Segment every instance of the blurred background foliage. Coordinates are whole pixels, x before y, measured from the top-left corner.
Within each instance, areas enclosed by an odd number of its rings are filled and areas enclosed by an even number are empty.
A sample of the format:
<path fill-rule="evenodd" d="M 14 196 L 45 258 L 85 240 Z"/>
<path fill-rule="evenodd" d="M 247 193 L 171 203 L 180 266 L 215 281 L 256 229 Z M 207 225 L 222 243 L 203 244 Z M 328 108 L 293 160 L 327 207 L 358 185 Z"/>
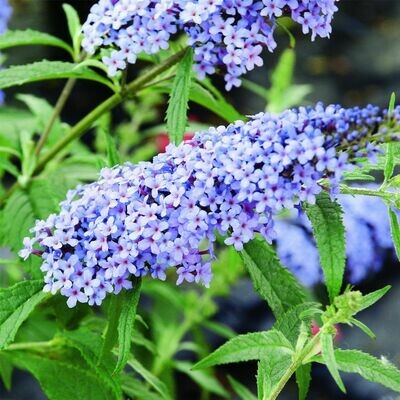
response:
<path fill-rule="evenodd" d="M 290 26 L 296 40 L 295 50 L 290 48 L 290 39 L 284 31 L 279 32 L 280 50 L 273 54 L 264 54 L 265 66 L 247 75 L 243 86 L 226 95 L 229 100 L 241 114 L 252 114 L 263 110 L 278 111 L 288 107 L 320 101 L 341 103 L 346 106 L 363 105 L 370 102 L 386 107 L 390 92 L 400 89 L 400 2 L 396 0 L 340 0 L 340 10 L 336 15 L 331 40 L 318 39 L 313 43 Z M 232 336 L 233 332 L 242 333 L 267 328 L 272 325 L 272 317 L 254 291 L 242 268 L 240 257 L 231 249 L 221 248 L 218 258 L 213 267 L 215 276 L 210 289 L 196 288 L 176 288 L 174 282 L 164 283 L 146 280 L 140 315 L 144 320 L 141 331 L 133 338 L 136 351 L 143 364 L 175 390 L 177 399 L 236 398 L 224 376 L 229 374 L 248 386 L 255 384 L 256 364 L 220 367 L 214 374 L 189 371 L 193 362 Z M 120 153 L 121 160 L 134 162 L 149 159 L 167 145 L 164 122 L 166 99 L 162 93 L 145 91 L 99 121 L 95 129 L 85 136 L 82 142 L 75 144 L 74 155 L 49 169 L 46 179 L 53 183 L 65 178 L 67 187 L 96 179 L 98 170 L 107 163 L 106 139 L 111 131 Z M 372 311 L 365 312 L 364 320 L 377 334 L 378 339 L 373 343 L 356 330 L 343 330 L 340 335 L 341 347 L 356 346 L 375 355 L 383 354 L 400 364 L 400 351 L 398 347 L 400 310 L 399 265 L 388 257 L 380 272 L 370 274 L 358 285 L 363 291 L 371 291 L 388 284 L 395 285 L 390 294 Z M 58 80 L 7 91 L 7 105 L 14 107 L 19 119 L 18 127 L 3 125 L 0 134 L 0 141 L 13 141 L 12 129 L 42 129 L 64 84 Z M 69 40 L 60 0 L 12 0 L 14 12 L 9 29 L 31 28 L 47 32 Z M 348 375 L 343 377 L 349 393 L 345 396 L 338 391 L 323 367 L 316 367 L 310 399 L 352 399 L 357 400 L 396 399 L 388 390 Z M 86 325 L 101 331 L 103 322 L 95 312 L 79 307 L 70 320 L 60 321 L 66 307 L 55 299 L 53 309 L 58 312 L 45 318 L 41 315 L 26 322 L 19 334 L 25 340 L 37 340 L 52 336 L 56 325 L 71 326 L 84 316 Z M 73 124 L 110 94 L 105 88 L 90 82 L 79 82 L 62 116 L 64 123 Z M 40 400 L 45 398 L 36 382 L 27 374 L 15 372 L 13 376 L 13 389 L 10 393 L 0 385 L 0 398 L 10 400 Z M 6 65 L 22 64 L 41 59 L 63 59 L 63 52 L 53 48 L 37 47 L 23 47 L 7 52 Z M 191 103 L 188 133 L 225 122 L 217 115 Z M 21 270 L 16 262 L 0 261 L 4 266 L 0 271 L 0 286 L 6 286 L 21 279 Z M 83 21 L 94 1 L 67 1 L 77 9 Z M 290 384 L 281 399 L 296 399 L 296 386 Z M 54 138 L 63 134 L 63 122 L 58 121 L 52 134 Z M 313 290 L 317 297 L 323 297 L 323 290 L 317 285 Z M 9 165 L 2 178 L 7 186 L 7 174 L 13 175 Z M 202 385 L 215 388 L 211 394 L 201 390 Z M 213 81 L 222 90 L 222 78 Z M 139 64 L 133 67 L 132 73 L 141 68 Z M 126 380 L 127 391 L 133 381 Z M 6 260 L 10 254 L 4 253 L 2 257 Z"/>

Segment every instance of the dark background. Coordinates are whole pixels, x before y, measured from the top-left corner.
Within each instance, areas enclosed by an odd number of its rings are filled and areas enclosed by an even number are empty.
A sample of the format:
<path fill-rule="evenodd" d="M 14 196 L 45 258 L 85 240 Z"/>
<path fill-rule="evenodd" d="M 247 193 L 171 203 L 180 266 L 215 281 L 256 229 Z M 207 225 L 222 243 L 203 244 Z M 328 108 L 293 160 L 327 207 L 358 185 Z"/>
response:
<path fill-rule="evenodd" d="M 297 63 L 294 82 L 312 85 L 313 91 L 307 98 L 307 102 L 339 102 L 346 106 L 374 103 L 381 106 L 387 106 L 391 91 L 400 92 L 400 0 L 342 0 L 338 3 L 339 11 L 335 17 L 331 39 L 318 39 L 313 43 L 299 31 L 294 32 L 297 39 Z M 355 347 L 379 356 L 383 355 L 396 364 L 400 365 L 399 341 L 400 337 L 400 308 L 399 263 L 388 262 L 381 273 L 368 278 L 360 287 L 362 291 L 372 291 L 390 283 L 394 286 L 389 295 L 371 310 L 361 315 L 361 319 L 377 334 L 377 341 L 372 341 L 358 330 L 343 329 L 340 347 Z M 240 333 L 266 328 L 273 322 L 264 305 L 258 301 L 249 282 L 243 281 L 234 288 L 230 298 L 221 302 L 220 320 L 228 323 Z M 349 374 L 342 375 L 349 394 L 343 395 L 338 391 L 323 367 L 315 367 L 310 399 L 327 400 L 351 399 L 356 400 L 394 400 L 400 397 L 386 389 Z M 19 0 L 14 2 L 14 13 L 10 27 L 39 29 L 67 39 L 68 35 L 60 1 Z M 106 89 L 101 89 L 95 84 L 85 82 L 77 86 L 76 92 L 64 115 L 68 122 L 76 121 L 94 106 L 93 98 L 99 102 L 109 94 Z M 40 400 L 44 398 L 37 384 L 26 374 L 18 372 L 14 374 L 13 393 L 7 393 L 0 388 L 0 400 Z M 8 65 L 29 62 L 43 58 L 62 59 L 64 53 L 53 48 L 18 48 L 8 52 Z M 237 89 L 228 94 L 229 99 L 243 113 L 249 114 L 261 111 L 264 105 L 261 99 L 245 89 Z M 286 36 L 279 36 L 276 54 L 265 54 L 265 67 L 258 68 L 246 77 L 264 86 L 268 87 L 270 71 L 276 63 L 280 52 L 287 44 Z M 255 386 L 256 365 L 249 363 L 222 369 L 250 387 Z M 61 82 L 48 82 L 25 87 L 21 91 L 32 91 L 54 103 L 61 88 Z M 198 399 L 192 390 L 193 384 L 180 378 L 181 386 L 180 399 Z M 67 1 L 77 8 L 83 21 L 93 1 Z M 297 399 L 294 383 L 288 387 L 281 399 Z M 8 99 L 12 102 L 13 91 L 8 91 Z M 210 122 L 213 118 L 206 116 L 202 122 Z M 216 78 L 217 85 L 222 86 L 222 79 Z"/>

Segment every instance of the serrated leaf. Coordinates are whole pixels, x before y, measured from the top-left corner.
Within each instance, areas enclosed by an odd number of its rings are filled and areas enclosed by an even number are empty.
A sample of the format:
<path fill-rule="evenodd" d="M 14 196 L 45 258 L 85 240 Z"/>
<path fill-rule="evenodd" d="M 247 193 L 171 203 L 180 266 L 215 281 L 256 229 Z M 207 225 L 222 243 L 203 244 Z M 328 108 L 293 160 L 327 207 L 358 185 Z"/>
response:
<path fill-rule="evenodd" d="M 368 308 L 378 301 L 391 289 L 390 285 L 385 286 L 385 287 L 370 293 L 366 295 L 363 295 L 360 306 L 359 311 L 361 311 L 367 308 Z"/>
<path fill-rule="evenodd" d="M 45 45 L 57 47 L 61 48 L 67 51 L 71 54 L 73 54 L 72 48 L 66 43 L 60 39 L 49 34 L 29 29 L 27 30 L 10 30 L 1 35 L 0 36 L 0 50 L 19 46 L 36 45 Z"/>
<path fill-rule="evenodd" d="M 256 239 L 248 243 L 244 246 L 244 251 L 241 253 L 246 267 L 249 272 L 255 288 L 260 295 L 268 304 L 276 317 L 280 316 L 292 306 L 302 303 L 306 299 L 305 291 L 289 270 L 282 266 L 275 252 L 271 246 L 264 241 Z"/>
<path fill-rule="evenodd" d="M 59 201 L 63 199 L 68 188 L 68 183 L 60 178 L 51 182 L 45 179 L 34 179 L 26 189 L 18 189 L 12 193 L 0 214 L 1 223 L 0 230 L 1 244 L 10 247 L 14 252 L 18 252 L 22 247 L 23 238 L 30 235 L 29 229 L 33 227 L 37 219 L 45 219 L 52 213 L 59 209 Z M 32 256 L 22 264 L 32 276 L 34 278 L 41 279 L 43 274 L 38 267 L 41 260 L 39 257 Z"/>
<path fill-rule="evenodd" d="M 301 400 L 306 400 L 311 380 L 311 363 L 303 365 L 302 365 L 297 369 L 295 374 L 296 376 L 296 380 L 299 390 L 299 395 L 298 399 Z"/>
<path fill-rule="evenodd" d="M 137 373 L 141 375 L 146 382 L 158 392 L 162 399 L 169 400 L 173 400 L 165 384 L 158 378 L 149 371 L 137 360 L 131 357 L 128 361 L 128 365 L 132 367 Z"/>
<path fill-rule="evenodd" d="M 397 392 L 400 392 L 400 370 L 387 360 L 384 358 L 380 359 L 376 358 L 369 354 L 356 350 L 348 350 L 336 349 L 334 353 L 337 365 L 341 371 L 351 373 L 356 373 L 360 375 L 364 378 L 372 382 L 378 383 L 388 388 Z M 317 357 L 314 361 L 322 362 L 321 357 Z"/>
<path fill-rule="evenodd" d="M 231 376 L 228 375 L 228 379 L 232 387 L 241 400 L 257 400 L 257 397 L 246 387 L 238 381 Z"/>
<path fill-rule="evenodd" d="M 390 221 L 390 225 L 392 238 L 395 249 L 397 256 L 397 257 L 400 261 L 400 227 L 398 217 L 396 213 L 389 207 L 388 209 Z"/>
<path fill-rule="evenodd" d="M 17 366 L 29 371 L 39 382 L 43 390 L 49 399 L 54 400 L 88 399 L 105 400 L 120 400 L 101 380 L 93 370 L 77 363 L 71 363 L 48 357 L 46 353 L 35 354 L 21 351 L 14 351 L 7 354 Z"/>
<path fill-rule="evenodd" d="M 371 175 L 369 175 L 359 171 L 360 170 L 356 170 L 354 171 L 348 172 L 344 172 L 344 180 L 347 181 L 369 181 L 374 182 L 375 180 L 375 178 Z"/>
<path fill-rule="evenodd" d="M 323 192 L 318 195 L 316 201 L 315 205 L 304 204 L 306 213 L 312 224 L 313 231 L 319 252 L 321 265 L 325 276 L 325 281 L 331 301 L 340 292 L 342 284 L 345 266 L 346 255 L 345 234 L 345 230 L 342 218 L 343 211 L 339 203 L 331 200 L 328 194 Z"/>
<path fill-rule="evenodd" d="M 172 84 L 166 117 L 168 135 L 171 142 L 177 145 L 182 142 L 187 124 L 187 113 L 191 81 L 192 77 L 193 55 L 193 50 L 189 49 L 178 65 L 176 75 Z"/>
<path fill-rule="evenodd" d="M 293 350 L 291 345 L 281 332 L 275 330 L 271 330 L 266 332 L 258 332 L 239 335 L 224 344 L 212 353 L 196 364 L 192 369 L 206 368 L 215 365 L 265 359 L 272 356 L 277 353 L 292 354 Z"/>
<path fill-rule="evenodd" d="M 320 311 L 318 307 L 320 307 L 319 303 L 308 302 L 296 305 L 287 310 L 284 314 L 279 317 L 273 326 L 274 329 L 278 330 L 283 333 L 288 340 L 294 345 L 295 345 L 300 332 L 300 327 L 302 322 L 305 321 L 310 324 L 315 314 Z M 304 311 L 309 311 L 309 310 L 313 311 L 305 316 L 302 315 Z"/>
<path fill-rule="evenodd" d="M 84 66 L 81 67 L 77 64 L 67 62 L 43 60 L 35 63 L 23 65 L 11 66 L 6 69 L 0 70 L 0 88 L 3 89 L 28 83 L 56 79 L 63 79 L 72 78 L 96 81 L 104 84 L 112 88 L 111 82 L 89 68 Z"/>
<path fill-rule="evenodd" d="M 230 104 L 229 104 L 219 91 L 211 91 L 208 87 L 204 85 L 204 81 L 199 81 L 192 79 L 189 96 L 189 100 L 200 105 L 214 113 L 229 123 L 239 120 L 246 120 L 246 117 L 241 114 Z M 168 94 L 171 90 L 171 85 L 163 83 L 158 85 L 153 86 L 150 90 Z"/>
<path fill-rule="evenodd" d="M 141 279 L 135 279 L 134 285 L 132 290 L 127 290 L 119 294 L 122 299 L 121 312 L 119 316 L 117 331 L 118 329 L 118 359 L 117 364 L 114 370 L 114 374 L 120 371 L 125 367 L 126 363 L 130 356 L 130 351 L 133 332 L 138 302 L 139 302 L 141 286 Z"/>
<path fill-rule="evenodd" d="M 193 365 L 192 363 L 183 361 L 175 361 L 173 364 L 174 368 L 190 377 L 190 378 L 202 388 L 208 391 L 208 392 L 216 394 L 224 398 L 230 398 L 228 393 L 217 379 L 212 375 L 206 372 L 207 371 L 193 370 L 191 369 Z"/>
<path fill-rule="evenodd" d="M 111 360 L 109 359 L 102 363 L 98 363 L 98 361 L 102 347 L 102 342 L 101 337 L 86 328 L 80 328 L 79 330 L 69 331 L 64 331 L 60 336 L 65 340 L 68 345 L 77 349 L 80 353 L 82 357 L 96 374 L 106 387 L 107 386 L 114 394 L 115 398 L 121 398 L 122 395 L 120 386 L 117 382 L 111 375 L 112 369 L 109 369 Z"/>
<path fill-rule="evenodd" d="M 293 354 L 281 351 L 277 351 L 272 353 L 266 358 L 265 358 L 259 362 L 258 369 L 257 378 L 261 380 L 258 384 L 260 390 L 264 393 L 271 393 L 275 388 L 277 384 L 290 367 L 292 362 Z"/>
<path fill-rule="evenodd" d="M 331 375 L 334 379 L 340 389 L 346 394 L 346 390 L 343 383 L 338 370 L 338 366 L 336 361 L 335 356 L 333 345 L 333 338 L 331 334 L 327 333 L 323 333 L 320 337 L 321 346 L 322 352 L 322 357 Z"/>
<path fill-rule="evenodd" d="M 39 303 L 42 302 L 47 295 L 42 291 L 43 287 L 43 281 L 39 280 L 27 281 L 20 282 L 9 288 L 0 289 L 0 350 L 6 348 L 13 340 L 21 324 L 28 318 L 30 314 Z"/>

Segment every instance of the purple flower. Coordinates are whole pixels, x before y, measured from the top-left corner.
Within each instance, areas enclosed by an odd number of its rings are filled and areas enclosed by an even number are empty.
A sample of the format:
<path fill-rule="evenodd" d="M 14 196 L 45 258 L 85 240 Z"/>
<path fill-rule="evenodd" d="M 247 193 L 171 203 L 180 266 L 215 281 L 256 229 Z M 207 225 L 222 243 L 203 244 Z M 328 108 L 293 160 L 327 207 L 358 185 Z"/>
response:
<path fill-rule="evenodd" d="M 273 36 L 277 24 L 275 19 L 284 15 L 301 25 L 304 33 L 311 33 L 312 40 L 317 36 L 326 37 L 330 35 L 333 16 L 336 11 L 335 0 L 202 0 L 195 1 L 185 0 L 159 0 L 152 2 L 145 0 L 128 1 L 100 0 L 93 7 L 82 29 L 84 37 L 82 44 L 87 53 L 93 54 L 99 48 L 109 49 L 111 54 L 103 57 L 103 62 L 107 65 L 110 76 L 114 76 L 118 70 L 125 69 L 127 64 L 135 63 L 140 52 L 152 54 L 169 47 L 170 36 L 181 31 L 187 35 L 187 44 L 194 48 L 195 71 L 201 79 L 220 70 L 224 71 L 227 90 L 241 85 L 240 76 L 258 66 L 264 65 L 260 54 L 265 46 L 271 53 L 277 46 Z"/>
<path fill-rule="evenodd" d="M 193 139 L 178 146 L 168 145 L 166 152 L 155 157 L 152 162 L 142 162 L 135 166 L 129 163 L 109 169 L 103 169 L 98 181 L 69 192 L 66 200 L 62 202 L 60 214 L 51 216 L 45 221 L 38 221 L 33 229 L 34 239 L 25 239 L 21 256 L 25 258 L 32 253 L 42 255 L 45 290 L 54 293 L 58 291 L 69 298 L 69 305 L 74 306 L 77 301 L 99 305 L 108 293 L 116 293 L 132 287 L 132 277 L 149 275 L 154 279 L 165 280 L 169 269 L 178 274 L 177 283 L 196 282 L 208 286 L 211 278 L 210 262 L 214 257 L 214 244 L 218 234 L 226 236 L 225 243 L 239 250 L 259 232 L 269 242 L 275 239 L 274 218 L 283 209 L 297 209 L 305 201 L 312 204 L 322 189 L 321 180 L 329 181 L 334 194 L 345 171 L 357 164 L 357 157 L 366 156 L 360 149 L 369 149 L 367 154 L 375 154 L 385 131 L 384 122 L 386 112 L 372 106 L 347 109 L 334 105 L 326 107 L 319 103 L 314 107 L 302 107 L 277 114 L 261 113 L 250 118 L 248 122 L 239 121 L 226 127 L 220 127 L 197 133 Z M 394 111 L 395 121 L 400 122 L 400 107 Z M 340 126 L 340 131 L 334 130 L 333 126 Z"/>

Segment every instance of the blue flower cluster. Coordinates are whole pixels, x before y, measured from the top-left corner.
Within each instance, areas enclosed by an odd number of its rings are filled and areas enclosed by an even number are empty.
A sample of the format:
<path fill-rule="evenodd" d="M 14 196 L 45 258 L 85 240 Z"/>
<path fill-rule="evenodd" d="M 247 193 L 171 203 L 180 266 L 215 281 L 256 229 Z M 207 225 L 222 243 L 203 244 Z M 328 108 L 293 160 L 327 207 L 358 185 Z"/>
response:
<path fill-rule="evenodd" d="M 382 268 L 384 261 L 391 250 L 394 256 L 387 207 L 380 199 L 371 197 L 355 197 L 339 195 L 338 199 L 344 209 L 344 223 L 346 230 L 346 251 L 347 259 L 346 274 L 350 283 L 356 284 Z M 288 219 L 276 220 L 275 224 L 277 252 L 282 261 L 305 285 L 310 286 L 323 281 L 323 275 L 320 265 L 318 251 L 312 233 L 311 225 L 307 217 L 302 213 Z M 373 189 L 377 188 L 369 186 Z"/>
<path fill-rule="evenodd" d="M 357 156 L 372 156 L 379 151 L 377 145 L 387 133 L 382 124 L 386 113 L 375 107 L 345 109 L 337 105 L 324 106 L 318 103 L 315 107 L 303 107 L 278 114 L 261 113 L 250 118 L 248 122 L 239 121 L 226 127 L 222 126 L 197 133 L 193 139 L 178 146 L 168 145 L 166 152 L 155 157 L 152 162 L 142 162 L 137 165 L 129 164 L 103 169 L 99 181 L 69 191 L 58 215 L 52 215 L 45 221 L 38 221 L 33 229 L 35 238 L 26 238 L 20 256 L 27 258 L 32 252 L 43 257 L 42 270 L 45 274 L 45 291 L 58 292 L 68 297 L 68 305 L 73 308 L 77 301 L 100 305 L 106 294 L 132 288 L 131 277 L 149 275 L 156 279 L 165 280 L 167 270 L 173 268 L 177 274 L 177 282 L 199 282 L 208 286 L 212 277 L 210 262 L 215 257 L 214 248 L 217 233 L 226 236 L 225 243 L 239 250 L 259 232 L 269 241 L 274 240 L 273 217 L 283 209 L 292 209 L 304 201 L 313 203 L 317 194 L 324 189 L 318 183 L 323 178 L 327 178 L 335 191 L 344 171 L 352 166 Z M 395 118 L 400 122 L 400 107 L 395 110 Z"/>
<path fill-rule="evenodd" d="M 9 19 L 10 19 L 12 13 L 12 9 L 8 3 L 8 0 L 0 0 L 0 35 L 6 32 Z M 4 92 L 0 91 L 0 104 L 3 104 L 4 100 Z M 2 55 L 0 52 L 0 57 L 1 59 Z"/>
<path fill-rule="evenodd" d="M 88 53 L 93 54 L 98 47 L 106 47 L 111 49 L 110 54 L 103 57 L 103 61 L 108 67 L 109 75 L 113 76 L 120 70 L 125 69 L 128 63 L 135 63 L 139 53 L 153 54 L 168 48 L 171 36 L 184 31 L 188 37 L 188 44 L 194 48 L 195 68 L 200 78 L 204 78 L 208 74 L 212 74 L 221 68 L 226 71 L 225 78 L 227 91 L 241 84 L 239 77 L 256 66 L 261 66 L 263 61 L 260 55 L 264 47 L 272 52 L 277 46 L 273 36 L 277 23 L 277 18 L 288 15 L 294 21 L 302 26 L 303 34 L 311 33 L 312 41 L 317 36 L 326 37 L 330 35 L 332 18 L 337 9 L 335 0 L 156 0 L 101 0 L 92 7 L 87 20 L 83 26 L 84 39 L 82 45 Z"/>

